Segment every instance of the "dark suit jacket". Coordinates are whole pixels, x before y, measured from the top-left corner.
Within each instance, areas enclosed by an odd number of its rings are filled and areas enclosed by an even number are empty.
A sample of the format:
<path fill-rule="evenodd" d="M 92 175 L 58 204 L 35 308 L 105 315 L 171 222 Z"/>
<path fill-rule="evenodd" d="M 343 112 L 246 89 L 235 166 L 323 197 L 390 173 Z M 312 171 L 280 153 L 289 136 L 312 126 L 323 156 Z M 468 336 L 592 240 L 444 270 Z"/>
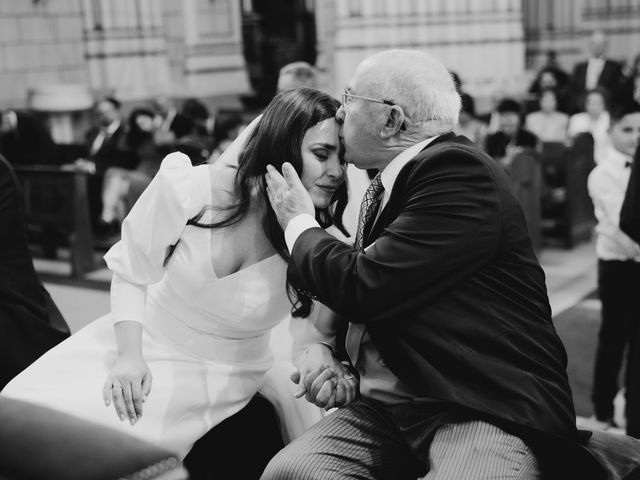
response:
<path fill-rule="evenodd" d="M 45 125 L 40 119 L 29 113 L 25 112 L 15 112 L 17 119 L 17 128 L 13 131 L 0 135 L 0 152 L 12 165 L 52 164 L 56 163 L 56 154 L 55 145 L 51 136 Z"/>
<path fill-rule="evenodd" d="M 622 70 L 620 64 L 612 60 L 605 59 L 603 68 L 597 83 L 597 86 L 603 88 L 610 94 L 614 93 L 614 89 L 618 86 L 622 76 Z M 572 74 L 572 84 L 574 91 L 574 93 L 580 96 L 584 96 L 586 89 L 586 76 L 588 61 L 577 63 Z"/>
<path fill-rule="evenodd" d="M 29 248 L 23 204 L 23 194 L 11 167 L 5 159 L 0 155 L 0 390 L 11 379 L 49 349 L 69 336 L 69 330 L 46 290 L 42 285 L 35 272 Z M 53 327 L 54 318 L 61 326 L 61 331 Z"/>
<path fill-rule="evenodd" d="M 90 157 L 96 163 L 96 173 L 102 174 L 110 167 L 119 167 L 127 169 L 134 169 L 138 163 L 138 158 L 134 150 L 128 146 L 126 130 L 122 124 L 118 129 L 104 140 L 97 152 Z M 87 144 L 89 151 L 99 132 L 97 128 L 89 131 L 87 135 Z"/>
<path fill-rule="evenodd" d="M 566 373 L 566 353 L 552 323 L 544 274 L 534 254 L 523 211 L 501 166 L 473 145 L 468 139 L 450 134 L 437 139 L 400 170 L 388 202 L 364 242 L 370 246 L 364 255 L 318 228 L 306 230 L 295 243 L 287 274 L 295 287 L 314 293 L 320 301 L 353 323 L 364 323 L 387 366 L 419 395 L 474 412 L 479 417 L 499 425 L 538 445 L 556 441 L 586 459 L 585 463 L 597 473 L 599 465 L 577 441 L 573 403 Z"/>

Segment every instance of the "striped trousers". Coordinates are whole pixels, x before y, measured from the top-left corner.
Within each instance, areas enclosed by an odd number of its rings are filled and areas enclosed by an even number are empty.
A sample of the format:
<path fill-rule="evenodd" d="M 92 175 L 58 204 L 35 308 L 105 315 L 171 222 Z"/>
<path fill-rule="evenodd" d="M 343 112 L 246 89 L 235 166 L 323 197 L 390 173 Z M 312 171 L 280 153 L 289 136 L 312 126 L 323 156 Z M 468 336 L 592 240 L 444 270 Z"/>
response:
<path fill-rule="evenodd" d="M 433 417 L 426 421 L 420 418 L 419 407 L 412 405 L 386 407 L 379 403 L 361 399 L 348 406 L 329 414 L 275 456 L 264 471 L 261 480 L 311 480 L 338 479 L 415 480 L 420 477 L 426 480 L 471 480 L 508 479 L 521 480 L 540 479 L 540 474 L 535 456 L 522 440 L 488 423 L 480 421 L 434 422 Z"/>

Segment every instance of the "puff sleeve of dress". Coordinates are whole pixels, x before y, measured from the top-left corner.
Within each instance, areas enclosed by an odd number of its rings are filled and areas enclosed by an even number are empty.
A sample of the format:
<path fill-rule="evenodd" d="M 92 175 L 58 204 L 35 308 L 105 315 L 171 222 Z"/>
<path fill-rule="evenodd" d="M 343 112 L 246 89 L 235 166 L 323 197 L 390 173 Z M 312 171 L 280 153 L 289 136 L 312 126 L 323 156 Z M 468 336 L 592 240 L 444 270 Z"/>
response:
<path fill-rule="evenodd" d="M 104 256 L 107 266 L 113 273 L 111 296 L 112 315 L 114 322 L 125 320 L 142 321 L 141 315 L 144 310 L 144 297 L 146 286 L 156 283 L 162 279 L 165 271 L 164 262 L 169 249 L 179 241 L 189 219 L 193 217 L 211 202 L 209 165 L 193 166 L 186 155 L 177 152 L 168 155 L 162 162 L 159 171 L 123 221 L 120 241 L 115 244 Z"/>

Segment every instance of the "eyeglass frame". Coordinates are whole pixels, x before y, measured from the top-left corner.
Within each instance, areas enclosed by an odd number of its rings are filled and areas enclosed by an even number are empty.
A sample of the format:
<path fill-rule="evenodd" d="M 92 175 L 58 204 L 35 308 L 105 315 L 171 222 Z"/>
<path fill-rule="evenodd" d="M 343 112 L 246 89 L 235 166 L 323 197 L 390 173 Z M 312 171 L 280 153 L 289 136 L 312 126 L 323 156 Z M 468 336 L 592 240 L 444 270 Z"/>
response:
<path fill-rule="evenodd" d="M 342 105 L 346 107 L 347 103 L 346 98 L 348 97 L 357 98 L 377 103 L 379 103 L 391 106 L 397 106 L 393 101 L 387 100 L 379 99 L 357 95 L 344 91 L 342 94 Z"/>
<path fill-rule="evenodd" d="M 389 100 L 377 99 L 375 98 L 362 96 L 349 93 L 345 90 L 342 94 L 342 104 L 343 108 L 347 106 L 346 98 L 351 97 L 373 102 L 383 104 L 390 106 L 397 106 L 397 104 Z M 401 130 L 406 130 L 406 124 L 404 121 L 401 126 Z"/>

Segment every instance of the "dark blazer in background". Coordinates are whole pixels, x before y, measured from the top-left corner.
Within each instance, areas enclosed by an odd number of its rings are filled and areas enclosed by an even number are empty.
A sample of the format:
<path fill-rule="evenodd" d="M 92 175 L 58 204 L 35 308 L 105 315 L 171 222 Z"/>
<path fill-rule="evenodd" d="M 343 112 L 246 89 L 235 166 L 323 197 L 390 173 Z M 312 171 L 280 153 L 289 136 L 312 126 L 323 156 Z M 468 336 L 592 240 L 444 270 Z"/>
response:
<path fill-rule="evenodd" d="M 312 292 L 322 302 L 351 322 L 364 324 L 387 366 L 419 396 L 437 400 L 456 409 L 462 408 L 525 439 L 543 458 L 562 459 L 574 474 L 577 462 L 587 476 L 573 478 L 604 478 L 602 468 L 583 446 L 575 425 L 575 414 L 566 372 L 566 352 L 553 326 L 544 275 L 533 251 L 522 209 L 501 166 L 462 137 L 449 134 L 437 139 L 400 170 L 389 199 L 365 241 L 366 254 L 361 254 L 319 228 L 308 229 L 296 240 L 287 274 L 295 287 Z"/>
<path fill-rule="evenodd" d="M 129 147 L 127 140 L 127 133 L 122 123 L 115 132 L 104 139 L 99 149 L 94 153 L 89 155 L 89 159 L 95 163 L 95 173 L 89 177 L 88 187 L 88 191 L 90 215 L 94 232 L 99 233 L 101 215 L 103 206 L 102 197 L 102 193 L 104 181 L 104 176 L 107 170 L 112 167 L 117 167 L 131 170 L 135 169 L 139 162 L 138 154 Z M 96 128 L 89 131 L 86 137 L 88 151 L 90 152 L 95 139 L 99 133 L 99 129 Z"/>
<path fill-rule="evenodd" d="M 122 123 L 115 132 L 109 136 L 105 138 L 100 147 L 96 152 L 90 155 L 90 159 L 96 163 L 96 173 L 104 173 L 110 167 L 119 167 L 129 169 L 133 169 L 137 166 L 138 160 L 136 153 L 128 146 L 126 130 Z M 90 151 L 94 141 L 99 133 L 99 129 L 91 129 L 86 136 L 88 149 Z"/>
<path fill-rule="evenodd" d="M 11 379 L 49 349 L 69 336 L 69 329 L 48 293 L 37 277 L 29 249 L 24 213 L 22 190 L 8 162 L 0 155 L 0 390 L 4 387 Z"/>
<path fill-rule="evenodd" d="M 609 59 L 605 59 L 602 71 L 598 79 L 597 86 L 602 88 L 610 95 L 614 93 L 620 82 L 622 77 L 622 69 L 619 63 Z M 586 76 L 588 61 L 577 63 L 572 74 L 571 84 L 574 92 L 579 98 L 583 99 L 586 92 Z"/>
<path fill-rule="evenodd" d="M 630 177 L 625 196 L 621 209 L 620 216 L 620 229 L 637 243 L 640 244 L 640 147 L 635 151 L 634 160 L 631 169 Z"/>
<path fill-rule="evenodd" d="M 16 111 L 17 125 L 16 129 L 5 134 L 0 135 L 0 153 L 13 165 L 53 164 L 57 162 L 55 144 L 50 134 L 45 125 L 39 118 L 28 112 L 24 112 Z"/>

